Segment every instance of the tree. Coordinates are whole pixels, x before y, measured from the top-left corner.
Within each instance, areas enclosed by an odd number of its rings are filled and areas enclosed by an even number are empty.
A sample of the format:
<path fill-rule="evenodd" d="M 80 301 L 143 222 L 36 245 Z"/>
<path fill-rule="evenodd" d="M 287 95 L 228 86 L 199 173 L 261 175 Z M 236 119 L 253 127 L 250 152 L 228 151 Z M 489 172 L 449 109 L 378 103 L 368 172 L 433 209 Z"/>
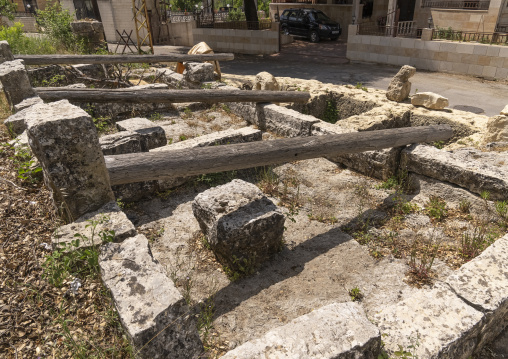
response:
<path fill-rule="evenodd" d="M 13 3 L 9 0 L 0 0 L 0 16 L 4 16 L 8 18 L 10 21 L 14 20 L 14 13 L 16 12 L 17 8 L 17 4 Z"/>
<path fill-rule="evenodd" d="M 259 25 L 259 20 L 258 20 L 256 4 L 255 4 L 254 0 L 244 0 L 244 9 L 246 20 L 248 23 L 248 28 L 252 30 L 258 29 Z"/>

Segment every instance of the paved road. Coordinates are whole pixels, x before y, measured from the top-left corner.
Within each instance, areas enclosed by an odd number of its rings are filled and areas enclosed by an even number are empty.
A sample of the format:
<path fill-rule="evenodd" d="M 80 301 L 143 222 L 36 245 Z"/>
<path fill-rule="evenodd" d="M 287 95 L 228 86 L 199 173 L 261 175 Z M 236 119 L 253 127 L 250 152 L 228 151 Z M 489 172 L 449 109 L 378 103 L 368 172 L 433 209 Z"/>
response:
<path fill-rule="evenodd" d="M 349 63 L 345 58 L 345 43 L 328 41 L 314 44 L 304 40 L 299 40 L 282 49 L 280 54 L 269 56 L 259 56 L 237 55 L 234 61 L 221 63 L 221 68 L 224 73 L 240 75 L 254 75 L 262 71 L 267 71 L 276 76 L 299 78 L 308 80 L 313 79 L 326 83 L 355 85 L 360 82 L 365 86 L 380 89 L 386 89 L 391 79 L 397 72 L 400 67 L 361 63 Z M 418 92 L 432 91 L 448 98 L 450 103 L 450 108 L 457 106 L 469 106 L 478 108 L 475 112 L 483 112 L 489 116 L 497 115 L 508 102 L 508 86 L 506 82 L 486 81 L 472 77 L 425 71 L 418 71 L 412 79 L 412 94 L 417 88 Z"/>

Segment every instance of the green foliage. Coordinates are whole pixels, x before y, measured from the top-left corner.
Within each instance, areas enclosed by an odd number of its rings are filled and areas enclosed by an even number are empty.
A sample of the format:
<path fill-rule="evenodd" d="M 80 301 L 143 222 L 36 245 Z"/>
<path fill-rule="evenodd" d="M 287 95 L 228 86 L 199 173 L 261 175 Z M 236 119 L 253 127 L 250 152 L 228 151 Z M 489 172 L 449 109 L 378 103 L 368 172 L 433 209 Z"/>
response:
<path fill-rule="evenodd" d="M 446 208 L 446 202 L 442 199 L 436 196 L 431 196 L 425 207 L 427 215 L 432 218 L 438 221 L 442 221 L 448 214 L 448 212 Z"/>
<path fill-rule="evenodd" d="M 227 19 L 229 21 L 244 21 L 246 20 L 245 13 L 240 10 L 241 9 L 238 9 L 234 10 L 230 10 L 228 14 Z"/>
<path fill-rule="evenodd" d="M 443 141 L 436 141 L 435 143 L 434 141 L 432 145 L 437 148 L 440 149 L 444 148 L 445 142 Z"/>
<path fill-rule="evenodd" d="M 99 277 L 100 271 L 98 262 L 99 250 L 94 244 L 96 236 L 100 238 L 102 243 L 112 242 L 114 237 L 114 231 L 110 231 L 102 230 L 96 233 L 97 226 L 108 220 L 107 216 L 103 216 L 98 220 L 89 220 L 85 228 L 91 228 L 91 234 L 90 238 L 82 234 L 76 233 L 73 240 L 69 243 L 60 243 L 57 248 L 51 254 L 47 256 L 43 266 L 44 272 L 42 277 L 47 279 L 49 283 L 57 287 L 62 286 L 64 280 L 70 276 L 78 277 L 85 276 Z M 79 248 L 81 243 L 85 243 L 89 246 L 85 248 Z"/>
<path fill-rule="evenodd" d="M 42 171 L 40 166 L 35 167 L 36 162 L 33 158 L 29 148 L 25 146 L 21 146 L 15 150 L 15 155 L 9 158 L 13 161 L 18 173 L 17 177 L 25 181 L 32 183 L 36 182 L 40 179 L 36 174 Z"/>
<path fill-rule="evenodd" d="M 104 133 L 110 130 L 113 125 L 112 126 L 111 118 L 109 117 L 100 117 L 96 118 L 93 118 L 93 121 L 98 133 Z"/>
<path fill-rule="evenodd" d="M 501 225 L 505 227 L 508 225 L 508 201 L 497 201 L 495 204 L 496 213 L 502 222 Z"/>
<path fill-rule="evenodd" d="M 351 288 L 348 292 L 350 296 L 352 301 L 360 301 L 362 300 L 364 296 L 360 289 L 357 287 Z"/>
<path fill-rule="evenodd" d="M 17 4 L 14 2 L 10 0 L 0 0 L 0 16 L 4 16 L 7 17 L 10 21 L 14 20 L 14 12 L 16 12 L 17 8 Z"/>
<path fill-rule="evenodd" d="M 37 38 L 27 37 L 22 30 L 24 25 L 18 22 L 10 27 L 4 26 L 0 28 L 0 41 L 4 40 L 8 42 L 11 48 L 12 54 L 51 54 L 57 51 L 52 42 L 46 38 Z"/>
<path fill-rule="evenodd" d="M 356 89 L 360 89 L 366 92 L 368 92 L 368 89 L 364 86 L 363 85 L 361 82 L 357 82 L 357 84 L 355 86 Z"/>
<path fill-rule="evenodd" d="M 150 116 L 150 120 L 153 121 L 158 121 L 163 120 L 163 116 L 159 113 L 154 113 Z"/>
<path fill-rule="evenodd" d="M 398 185 L 399 184 L 397 178 L 398 177 L 392 176 L 385 181 L 380 184 L 381 185 L 376 186 L 377 189 L 386 189 L 390 190 L 391 189 L 395 189 Z"/>
<path fill-rule="evenodd" d="M 222 106 L 222 110 L 228 114 L 232 113 L 231 112 L 231 110 L 229 106 L 224 104 Z"/>
<path fill-rule="evenodd" d="M 182 134 L 182 135 L 179 136 L 179 140 L 182 141 L 183 141 L 187 140 L 187 136 L 186 136 Z"/>
<path fill-rule="evenodd" d="M 205 184 L 208 186 L 213 187 L 229 182 L 237 177 L 237 171 L 233 170 L 233 171 L 220 172 L 200 175 L 196 178 L 195 182 Z"/>
<path fill-rule="evenodd" d="M 209 336 L 210 332 L 213 328 L 213 319 L 215 312 L 214 296 L 210 296 L 201 306 L 201 310 L 197 317 L 197 326 L 198 330 L 201 334 L 203 339 L 202 339 L 205 350 L 209 349 Z"/>
<path fill-rule="evenodd" d="M 42 87 L 57 87 L 61 84 L 66 85 L 62 82 L 64 82 L 66 78 L 65 75 L 54 75 L 53 77 L 48 80 L 44 79 L 39 85 Z"/>
<path fill-rule="evenodd" d="M 251 256 L 248 258 L 239 258 L 233 254 L 233 268 L 225 267 L 223 268 L 225 273 L 232 282 L 237 280 L 243 277 L 254 274 L 256 270 L 255 263 L 255 255 Z"/>
<path fill-rule="evenodd" d="M 198 5 L 200 11 L 201 1 L 199 0 L 171 0 L 170 2 L 172 6 L 172 10 L 175 11 L 181 11 L 194 12 L 196 9 L 195 5 Z"/>
<path fill-rule="evenodd" d="M 439 249 L 440 244 L 433 235 L 429 238 L 423 238 L 419 236 L 416 237 L 412 244 L 410 252 L 410 257 L 408 262 L 409 272 L 419 283 L 426 283 L 430 282 L 432 273 L 431 270 Z"/>
<path fill-rule="evenodd" d="M 468 200 L 461 200 L 459 203 L 459 208 L 460 212 L 461 212 L 465 214 L 469 213 L 471 208 L 471 202 Z"/>
<path fill-rule="evenodd" d="M 460 249 L 460 253 L 463 258 L 467 260 L 471 260 L 483 252 L 493 241 L 493 239 L 487 233 L 486 227 L 482 225 L 474 227 L 472 231 L 465 232 L 462 237 L 461 242 Z"/>
<path fill-rule="evenodd" d="M 338 116 L 337 101 L 333 98 L 331 98 L 326 101 L 326 105 L 325 112 L 323 115 L 322 120 L 326 122 L 334 124 L 337 122 Z"/>

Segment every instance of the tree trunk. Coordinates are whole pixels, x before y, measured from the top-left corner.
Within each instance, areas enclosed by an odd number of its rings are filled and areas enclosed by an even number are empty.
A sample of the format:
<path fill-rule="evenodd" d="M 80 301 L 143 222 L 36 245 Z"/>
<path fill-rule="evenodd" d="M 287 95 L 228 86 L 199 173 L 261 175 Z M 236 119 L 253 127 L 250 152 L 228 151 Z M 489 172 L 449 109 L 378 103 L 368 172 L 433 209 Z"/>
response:
<path fill-rule="evenodd" d="M 259 28 L 259 21 L 257 15 L 257 8 L 254 0 L 244 0 L 244 9 L 247 23 L 249 31 L 250 30 L 258 30 Z"/>

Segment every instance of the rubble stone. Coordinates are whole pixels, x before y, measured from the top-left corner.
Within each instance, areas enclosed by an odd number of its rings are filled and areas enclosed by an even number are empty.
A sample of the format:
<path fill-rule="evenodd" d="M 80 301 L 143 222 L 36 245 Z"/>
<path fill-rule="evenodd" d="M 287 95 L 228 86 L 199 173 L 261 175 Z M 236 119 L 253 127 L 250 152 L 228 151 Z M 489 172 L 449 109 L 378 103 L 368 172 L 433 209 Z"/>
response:
<path fill-rule="evenodd" d="M 14 109 L 14 106 L 22 102 L 24 99 L 35 96 L 35 93 L 32 88 L 23 60 L 14 60 L 12 61 L 7 61 L 0 64 L 0 83 L 12 109 Z"/>
<path fill-rule="evenodd" d="M 493 142 L 508 142 L 508 117 L 499 115 L 499 116 L 490 117 L 487 123 L 487 127 L 485 132 L 483 138 L 484 143 Z"/>
<path fill-rule="evenodd" d="M 18 112 L 24 109 L 37 104 L 43 103 L 43 101 L 40 97 L 36 96 L 32 97 L 30 97 L 25 99 L 21 102 L 20 103 L 15 105 L 14 107 L 14 111 L 17 112 Z"/>
<path fill-rule="evenodd" d="M 25 131 L 26 129 L 26 125 L 25 118 L 26 120 L 26 115 L 30 109 L 30 107 L 21 110 L 18 112 L 10 116 L 4 121 L 4 125 L 7 127 L 8 131 L 17 135 L 19 135 Z"/>
<path fill-rule="evenodd" d="M 8 61 L 13 61 L 14 59 L 13 55 L 11 51 L 10 46 L 8 42 L 4 40 L 5 41 L 0 41 L 0 63 L 2 63 Z"/>
<path fill-rule="evenodd" d="M 148 150 L 166 145 L 167 143 L 165 132 L 162 127 L 156 125 L 151 121 L 145 118 L 133 118 L 121 121 L 116 123 L 118 130 L 123 131 L 133 131 L 141 135 L 142 147 L 144 149 L 148 149 Z"/>
<path fill-rule="evenodd" d="M 416 94 L 411 97 L 411 104 L 415 106 L 422 106 L 429 109 L 439 110 L 443 109 L 449 105 L 448 99 L 444 97 L 434 93 L 430 92 L 422 92 Z"/>
<path fill-rule="evenodd" d="M 280 86 L 277 81 L 275 77 L 271 74 L 267 72 L 261 72 L 256 75 L 255 79 L 254 90 L 278 91 L 280 91 Z"/>
<path fill-rule="evenodd" d="M 500 115 L 508 116 L 508 105 L 506 105 L 503 109 L 502 111 L 501 109 Z"/>
<path fill-rule="evenodd" d="M 197 82 L 199 83 L 209 81 L 214 81 L 214 67 L 212 64 L 208 63 L 187 62 L 184 64 L 186 69 L 183 74 L 186 81 L 193 82 Z"/>
<path fill-rule="evenodd" d="M 99 140 L 102 151 L 104 155 L 115 155 L 131 153 L 144 152 L 148 151 L 148 147 L 143 147 L 141 143 L 145 144 L 147 143 L 141 141 L 141 135 L 133 131 L 121 131 L 121 132 L 103 136 Z"/>
<path fill-rule="evenodd" d="M 409 82 L 409 78 L 413 76 L 416 72 L 416 68 L 412 67 L 413 66 L 404 65 L 394 77 L 391 81 L 387 90 L 386 95 L 387 98 L 392 101 L 401 102 L 407 99 L 409 96 L 411 88 L 411 82 Z"/>
<path fill-rule="evenodd" d="M 377 359 L 380 351 L 381 337 L 379 331 L 366 317 L 361 306 L 355 303 L 347 302 L 342 304 L 334 303 L 320 308 L 298 318 L 283 326 L 271 330 L 262 338 L 250 341 L 225 354 L 222 358 L 227 359 L 254 359 L 277 358 L 320 358 L 324 359 L 347 358 Z"/>
<path fill-rule="evenodd" d="M 440 359 L 467 359 L 474 353 L 481 330 L 484 318 L 484 314 L 465 303 L 446 285 L 436 285 L 434 289 L 427 291 L 418 291 L 410 297 L 394 305 L 385 308 L 378 314 L 374 316 L 374 320 L 382 333 L 386 351 L 391 354 L 400 349 L 399 345 L 406 348 L 418 342 L 418 346 L 413 350 L 419 358 Z"/>
<path fill-rule="evenodd" d="M 432 146 L 422 145 L 413 145 L 402 151 L 401 158 L 401 167 L 413 172 L 443 181 L 455 184 L 472 192 L 480 194 L 484 191 L 489 191 L 491 200 L 505 200 L 508 196 L 508 155 L 505 151 L 500 153 L 494 152 L 484 152 L 471 148 L 461 149 L 450 152 L 438 149 Z"/>
<path fill-rule="evenodd" d="M 236 179 L 230 183 L 207 190 L 196 197 L 192 205 L 193 212 L 203 232 L 206 236 L 213 252 L 221 263 L 234 271 L 241 271 L 240 266 L 255 268 L 278 250 L 283 236 L 285 217 L 277 207 L 255 185 Z"/>
<path fill-rule="evenodd" d="M 507 282 L 508 264 L 508 235 L 505 235 L 490 246 L 480 255 L 464 265 L 445 280 L 457 295 L 471 305 L 487 314 L 485 324 L 482 330 L 482 337 L 477 347 L 482 347 L 495 338 L 508 326 L 508 294 L 506 280 Z"/>
<path fill-rule="evenodd" d="M 110 290 L 122 324 L 139 357 L 144 358 L 173 358 L 177 359 L 198 358 L 203 352 L 203 347 L 197 330 L 196 319 L 187 306 L 185 300 L 165 273 L 164 268 L 157 262 L 152 257 L 147 238 L 142 235 L 137 235 L 119 243 L 109 243 L 102 246 L 99 261 L 102 279 L 106 287 Z"/>
<path fill-rule="evenodd" d="M 76 240 L 75 234 L 83 234 L 89 241 L 81 239 L 79 244 L 79 248 L 83 248 L 93 246 L 98 246 L 103 244 L 100 232 L 114 231 L 112 238 L 112 242 L 120 242 L 137 234 L 134 226 L 118 206 L 116 202 L 110 202 L 105 205 L 96 211 L 88 213 L 69 224 L 59 227 L 52 236 L 52 242 L 55 249 L 64 245 L 70 245 L 71 241 Z M 97 223 L 95 227 L 92 224 Z"/>
<path fill-rule="evenodd" d="M 46 184 L 53 192 L 53 197 L 57 207 L 62 212 L 62 216 L 70 222 L 89 212 L 96 210 L 114 199 L 113 193 L 110 187 L 109 176 L 99 142 L 94 124 L 90 116 L 79 108 L 72 105 L 66 100 L 45 104 L 41 104 L 30 107 L 25 116 L 30 147 L 41 164 Z"/>

